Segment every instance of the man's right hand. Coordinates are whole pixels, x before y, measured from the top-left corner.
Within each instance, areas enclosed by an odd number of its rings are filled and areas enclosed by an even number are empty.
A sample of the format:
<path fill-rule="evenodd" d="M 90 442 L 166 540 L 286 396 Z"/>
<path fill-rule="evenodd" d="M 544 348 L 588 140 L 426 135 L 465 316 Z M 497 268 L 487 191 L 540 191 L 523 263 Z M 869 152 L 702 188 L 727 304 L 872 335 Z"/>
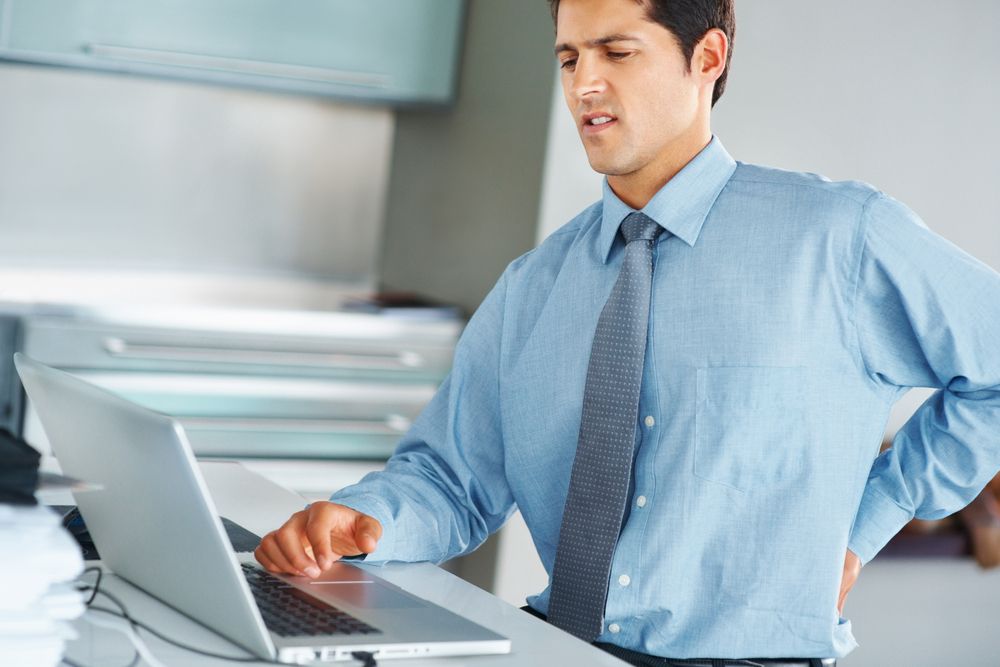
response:
<path fill-rule="evenodd" d="M 325 501 L 313 502 L 307 509 L 292 515 L 280 528 L 265 535 L 254 554 L 256 558 L 264 568 L 273 573 L 282 573 L 316 578 L 342 556 L 352 556 L 375 551 L 382 534 L 382 526 L 376 519 L 345 506 Z"/>

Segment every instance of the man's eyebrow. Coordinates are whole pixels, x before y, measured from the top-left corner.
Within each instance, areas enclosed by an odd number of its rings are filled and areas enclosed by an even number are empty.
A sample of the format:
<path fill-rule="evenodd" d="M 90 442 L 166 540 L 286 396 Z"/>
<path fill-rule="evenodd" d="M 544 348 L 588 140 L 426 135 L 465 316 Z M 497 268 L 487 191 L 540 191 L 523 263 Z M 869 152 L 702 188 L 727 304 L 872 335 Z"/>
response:
<path fill-rule="evenodd" d="M 617 33 L 586 41 L 585 45 L 591 48 L 608 44 L 608 43 L 629 41 L 642 43 L 642 40 L 637 37 L 625 34 Z M 565 51 L 576 51 L 575 47 L 568 43 L 556 44 L 554 51 L 556 55 Z"/>

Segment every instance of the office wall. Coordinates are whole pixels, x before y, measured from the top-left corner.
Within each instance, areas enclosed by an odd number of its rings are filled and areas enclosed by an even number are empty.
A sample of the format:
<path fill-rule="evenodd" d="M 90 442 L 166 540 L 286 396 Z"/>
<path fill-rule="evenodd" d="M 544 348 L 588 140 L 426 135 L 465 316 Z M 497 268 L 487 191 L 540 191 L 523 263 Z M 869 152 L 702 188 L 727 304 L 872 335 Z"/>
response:
<path fill-rule="evenodd" d="M 510 261 L 534 246 L 550 103 L 553 26 L 544 0 L 470 0 L 468 20 L 457 105 L 447 112 L 407 111 L 398 112 L 387 208 L 381 269 L 382 283 L 388 289 L 412 290 L 474 310 Z"/>
<path fill-rule="evenodd" d="M 317 98 L 68 69 L 0 63 L 0 262 L 6 268 L 47 266 L 78 270 L 132 269 L 311 276 L 372 284 L 380 242 L 394 120 L 390 110 L 337 103 Z"/>

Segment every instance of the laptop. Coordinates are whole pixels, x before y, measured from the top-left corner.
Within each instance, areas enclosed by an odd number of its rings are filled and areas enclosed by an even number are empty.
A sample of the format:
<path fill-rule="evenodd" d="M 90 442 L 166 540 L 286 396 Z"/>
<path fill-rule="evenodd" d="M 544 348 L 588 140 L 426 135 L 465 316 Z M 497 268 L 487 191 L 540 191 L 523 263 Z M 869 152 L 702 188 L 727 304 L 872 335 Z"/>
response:
<path fill-rule="evenodd" d="M 181 425 L 173 418 L 144 408 L 70 374 L 43 365 L 20 353 L 14 355 L 15 366 L 64 473 L 102 486 L 102 490 L 78 494 L 76 500 L 104 562 L 118 576 L 261 658 L 290 663 L 351 660 L 351 652 L 367 651 L 377 659 L 510 653 L 510 640 L 399 588 L 372 573 L 371 569 L 340 561 L 317 579 L 270 574 L 258 566 L 251 555 L 234 553 Z"/>

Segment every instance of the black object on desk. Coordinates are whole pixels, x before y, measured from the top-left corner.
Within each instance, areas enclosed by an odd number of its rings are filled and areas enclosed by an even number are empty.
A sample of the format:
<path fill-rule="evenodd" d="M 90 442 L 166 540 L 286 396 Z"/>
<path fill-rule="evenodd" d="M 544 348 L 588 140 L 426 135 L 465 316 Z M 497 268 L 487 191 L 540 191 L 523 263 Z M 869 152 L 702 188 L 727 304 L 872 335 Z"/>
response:
<path fill-rule="evenodd" d="M 37 505 L 34 495 L 38 485 L 40 453 L 23 440 L 15 436 L 5 429 L 0 429 L 0 503 L 19 505 Z"/>
<path fill-rule="evenodd" d="M 81 514 L 76 506 L 55 506 L 51 508 L 63 516 L 63 524 L 72 535 L 81 548 L 85 560 L 96 560 L 100 558 L 98 550 L 91 537 Z M 224 517 L 220 517 L 234 551 L 238 553 L 246 553 L 254 551 L 261 542 L 261 538 L 238 524 Z"/>

